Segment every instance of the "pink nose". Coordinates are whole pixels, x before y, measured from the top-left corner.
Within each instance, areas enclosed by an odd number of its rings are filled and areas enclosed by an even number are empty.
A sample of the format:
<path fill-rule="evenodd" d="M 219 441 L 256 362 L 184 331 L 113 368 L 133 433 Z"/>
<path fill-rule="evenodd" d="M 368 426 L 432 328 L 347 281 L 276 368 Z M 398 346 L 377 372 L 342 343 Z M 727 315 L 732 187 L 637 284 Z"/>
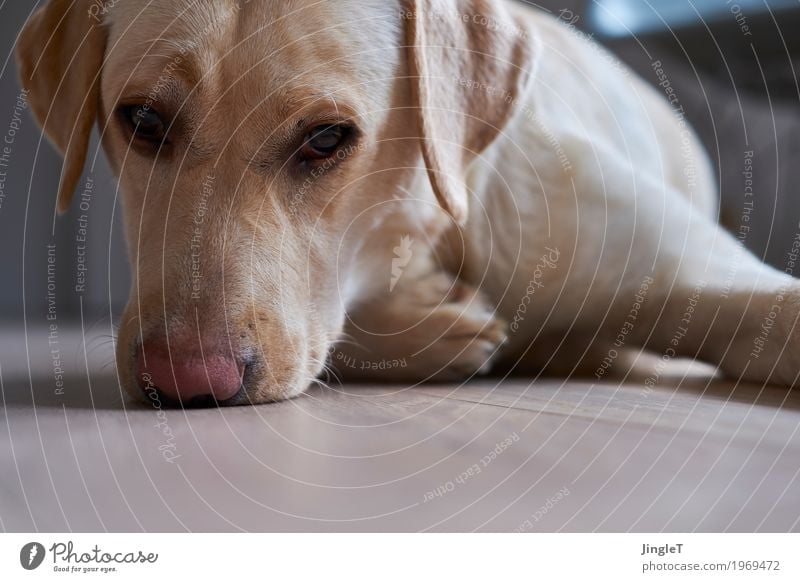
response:
<path fill-rule="evenodd" d="M 213 401 L 219 402 L 235 397 L 242 386 L 244 368 L 231 356 L 204 352 L 204 356 L 196 355 L 184 355 L 179 346 L 173 347 L 172 356 L 160 346 L 146 343 L 137 355 L 138 378 L 139 384 L 149 398 L 153 398 L 153 389 L 157 389 L 166 398 L 184 405 Z"/>

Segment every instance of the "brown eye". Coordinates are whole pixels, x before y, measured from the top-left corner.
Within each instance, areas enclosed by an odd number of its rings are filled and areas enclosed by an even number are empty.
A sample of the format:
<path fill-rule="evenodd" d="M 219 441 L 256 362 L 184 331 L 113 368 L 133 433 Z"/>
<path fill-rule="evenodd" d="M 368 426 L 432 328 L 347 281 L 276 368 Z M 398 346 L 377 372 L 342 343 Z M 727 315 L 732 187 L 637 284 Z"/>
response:
<path fill-rule="evenodd" d="M 133 105 L 120 108 L 120 113 L 124 120 L 127 122 L 136 138 L 155 143 L 160 143 L 165 141 L 166 131 L 165 125 L 160 115 L 155 110 L 150 107 L 142 105 Z"/>
<path fill-rule="evenodd" d="M 304 141 L 299 153 L 300 158 L 304 160 L 319 160 L 329 158 L 333 156 L 348 136 L 350 132 L 350 128 L 340 125 L 323 125 L 314 128 L 305 136 Z"/>

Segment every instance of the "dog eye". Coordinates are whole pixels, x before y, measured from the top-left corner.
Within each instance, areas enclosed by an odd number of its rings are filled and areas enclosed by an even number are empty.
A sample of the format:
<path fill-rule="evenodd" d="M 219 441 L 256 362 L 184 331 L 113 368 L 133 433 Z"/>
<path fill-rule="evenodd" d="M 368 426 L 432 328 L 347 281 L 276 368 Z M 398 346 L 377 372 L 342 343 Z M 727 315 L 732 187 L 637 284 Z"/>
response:
<path fill-rule="evenodd" d="M 142 105 L 134 105 L 121 108 L 121 114 L 130 126 L 135 136 L 135 137 L 152 142 L 160 142 L 164 141 L 166 131 L 164 122 L 158 113 L 150 107 Z"/>
<path fill-rule="evenodd" d="M 332 157 L 348 136 L 350 131 L 346 126 L 338 125 L 323 125 L 314 128 L 305 136 L 303 146 L 301 147 L 299 155 L 304 160 L 320 160 Z"/>

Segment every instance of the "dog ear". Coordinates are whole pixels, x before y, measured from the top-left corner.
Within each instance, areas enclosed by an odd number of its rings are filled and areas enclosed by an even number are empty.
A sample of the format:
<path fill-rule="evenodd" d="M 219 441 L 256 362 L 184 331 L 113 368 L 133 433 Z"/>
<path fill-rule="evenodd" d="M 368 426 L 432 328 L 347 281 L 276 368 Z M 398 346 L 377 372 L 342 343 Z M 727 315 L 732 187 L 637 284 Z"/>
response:
<path fill-rule="evenodd" d="M 23 86 L 28 92 L 28 98 L 35 116 L 47 135 L 64 157 L 58 192 L 58 211 L 63 212 L 68 208 L 85 162 L 92 128 L 97 114 L 99 98 L 100 72 L 105 50 L 106 34 L 101 22 L 91 13 L 89 0 L 50 0 L 47 5 L 37 10 L 22 29 L 16 49 L 16 56 Z"/>
<path fill-rule="evenodd" d="M 405 14 L 409 69 L 414 105 L 417 109 L 422 152 L 434 191 L 440 203 L 459 225 L 467 219 L 468 195 L 465 180 L 467 166 L 497 137 L 511 117 L 529 79 L 532 65 L 531 42 L 526 27 L 499 2 L 487 0 L 412 0 Z"/>

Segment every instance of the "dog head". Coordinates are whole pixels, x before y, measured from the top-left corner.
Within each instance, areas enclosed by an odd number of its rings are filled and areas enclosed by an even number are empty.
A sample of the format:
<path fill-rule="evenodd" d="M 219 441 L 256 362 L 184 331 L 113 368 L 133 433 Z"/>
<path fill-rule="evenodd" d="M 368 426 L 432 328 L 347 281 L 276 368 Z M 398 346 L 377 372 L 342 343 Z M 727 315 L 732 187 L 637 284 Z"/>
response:
<path fill-rule="evenodd" d="M 131 393 L 181 402 L 234 404 L 278 400 L 301 393 L 323 369 L 329 347 L 340 337 L 348 309 L 376 290 L 376 268 L 387 272 L 398 233 L 434 236 L 449 224 L 463 224 L 469 211 L 465 169 L 500 133 L 529 74 L 528 40 L 521 25 L 501 6 L 487 0 L 340 0 L 336 2 L 249 0 L 53 0 L 35 13 L 22 32 L 16 53 L 35 116 L 65 158 L 57 200 L 60 211 L 67 208 L 83 168 L 92 127 L 97 120 L 105 152 L 120 182 L 134 283 L 118 334 L 117 359 L 120 380 Z"/>

